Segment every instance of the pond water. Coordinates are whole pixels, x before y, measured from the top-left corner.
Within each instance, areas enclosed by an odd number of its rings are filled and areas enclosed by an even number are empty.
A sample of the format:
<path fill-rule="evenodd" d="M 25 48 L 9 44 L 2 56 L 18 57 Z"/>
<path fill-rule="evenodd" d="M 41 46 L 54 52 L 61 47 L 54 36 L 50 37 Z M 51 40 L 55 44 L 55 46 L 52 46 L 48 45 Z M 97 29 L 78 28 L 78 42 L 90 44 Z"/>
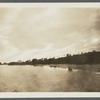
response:
<path fill-rule="evenodd" d="M 40 65 L 35 66 L 27 65 L 16 65 L 12 66 L 4 65 L 0 65 L 0 92 L 100 92 L 100 65 Z M 70 66 L 72 69 L 72 71 L 68 71 L 68 67 Z"/>

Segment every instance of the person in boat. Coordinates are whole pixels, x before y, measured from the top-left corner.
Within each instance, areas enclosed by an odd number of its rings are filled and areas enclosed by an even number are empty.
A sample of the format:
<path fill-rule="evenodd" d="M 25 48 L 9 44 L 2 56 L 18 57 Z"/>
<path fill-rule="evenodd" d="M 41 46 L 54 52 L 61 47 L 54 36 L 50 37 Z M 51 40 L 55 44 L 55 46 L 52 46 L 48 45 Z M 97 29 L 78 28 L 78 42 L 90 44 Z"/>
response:
<path fill-rule="evenodd" d="M 68 67 L 68 71 L 72 71 L 72 68 L 70 67 Z"/>

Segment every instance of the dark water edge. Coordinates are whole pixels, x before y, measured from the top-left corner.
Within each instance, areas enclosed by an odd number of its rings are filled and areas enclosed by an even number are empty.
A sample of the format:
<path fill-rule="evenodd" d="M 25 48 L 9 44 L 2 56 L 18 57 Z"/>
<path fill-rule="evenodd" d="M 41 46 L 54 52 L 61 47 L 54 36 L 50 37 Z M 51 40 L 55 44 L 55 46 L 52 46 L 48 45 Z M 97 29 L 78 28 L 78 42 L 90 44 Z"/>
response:
<path fill-rule="evenodd" d="M 66 68 L 64 69 L 69 68 L 81 70 L 83 70 L 86 71 L 84 70 L 89 71 L 93 71 L 100 72 L 100 64 L 41 64 L 27 65 L 23 65 L 17 64 L 19 65 L 7 65 L 10 66 L 31 66 L 38 67 L 42 67 L 46 65 L 47 65 L 52 68 Z"/>

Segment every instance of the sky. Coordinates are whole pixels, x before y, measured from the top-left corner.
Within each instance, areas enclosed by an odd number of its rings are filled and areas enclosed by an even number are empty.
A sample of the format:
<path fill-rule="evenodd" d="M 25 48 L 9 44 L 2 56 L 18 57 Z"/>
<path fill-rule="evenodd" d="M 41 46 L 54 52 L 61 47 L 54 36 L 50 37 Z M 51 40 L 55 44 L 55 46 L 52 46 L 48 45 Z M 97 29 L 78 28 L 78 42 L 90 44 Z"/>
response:
<path fill-rule="evenodd" d="M 24 61 L 35 58 L 43 58 L 48 57 L 46 58 L 57 57 L 61 57 L 68 53 L 75 54 L 83 52 L 86 52 L 94 50 L 100 51 L 100 32 L 100 8 L 68 8 L 50 7 L 42 8 L 44 7 L 32 8 L 22 8 L 18 7 L 20 8 L 0 8 L 0 62 L 5 62 L 16 61 L 20 60 Z"/>

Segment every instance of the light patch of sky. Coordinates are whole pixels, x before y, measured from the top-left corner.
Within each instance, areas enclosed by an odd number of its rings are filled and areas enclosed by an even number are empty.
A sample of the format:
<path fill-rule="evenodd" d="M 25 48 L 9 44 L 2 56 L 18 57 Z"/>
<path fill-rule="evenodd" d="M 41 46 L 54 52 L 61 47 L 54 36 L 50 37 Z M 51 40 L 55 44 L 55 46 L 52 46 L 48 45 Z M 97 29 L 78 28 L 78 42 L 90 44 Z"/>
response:
<path fill-rule="evenodd" d="M 93 40 L 92 38 L 92 43 L 98 43 L 99 42 L 99 38 L 94 38 Z"/>

